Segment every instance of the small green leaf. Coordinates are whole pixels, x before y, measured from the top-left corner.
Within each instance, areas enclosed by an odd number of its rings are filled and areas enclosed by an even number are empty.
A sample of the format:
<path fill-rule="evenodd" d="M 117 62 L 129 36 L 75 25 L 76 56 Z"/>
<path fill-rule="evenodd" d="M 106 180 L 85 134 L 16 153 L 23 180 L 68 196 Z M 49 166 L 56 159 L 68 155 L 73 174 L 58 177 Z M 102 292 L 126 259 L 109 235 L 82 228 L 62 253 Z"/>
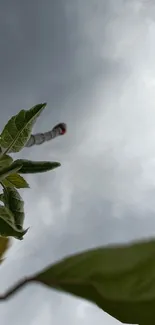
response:
<path fill-rule="evenodd" d="M 57 290 L 66 292 L 87 300 L 96 304 L 107 313 L 114 317 L 123 323 L 144 325 L 149 324 L 155 324 L 155 314 L 154 310 L 155 302 L 155 240 L 146 241 L 129 245 L 111 247 L 99 248 L 74 255 L 52 265 L 36 275 L 32 280 L 37 281 Z"/>
<path fill-rule="evenodd" d="M 0 193 L 0 201 L 4 203 L 4 194 L 2 193 Z"/>
<path fill-rule="evenodd" d="M 14 217 L 12 213 L 7 207 L 3 206 L 0 205 L 0 235 L 4 237 L 13 237 L 18 239 L 21 240 L 28 230 L 29 229 L 24 230 L 20 230 L 15 226 L 14 221 Z"/>
<path fill-rule="evenodd" d="M 14 167 L 23 165 L 22 166 L 19 171 L 20 174 L 35 173 L 40 173 L 49 171 L 54 169 L 62 165 L 58 162 L 39 161 L 33 161 L 21 159 L 18 159 L 13 162 Z"/>
<path fill-rule="evenodd" d="M 9 166 L 4 168 L 0 168 L 0 181 L 1 181 L 7 177 L 8 176 L 17 172 L 22 166 L 23 165 L 18 164 L 18 166 L 16 166 L 13 164 L 12 164 Z"/>
<path fill-rule="evenodd" d="M 24 202 L 18 191 L 14 188 L 10 187 L 4 187 L 3 191 L 4 193 L 4 202 L 5 204 L 9 209 L 12 213 L 14 217 L 14 223 L 16 227 L 17 228 L 21 230 L 23 227 L 24 220 L 25 216 L 24 211 Z"/>
<path fill-rule="evenodd" d="M 3 180 L 3 184 L 8 187 L 24 188 L 28 188 L 30 187 L 29 185 L 24 178 L 20 175 L 16 173 L 14 174 L 12 174 L 8 176 Z"/>
<path fill-rule="evenodd" d="M 0 265 L 4 260 L 4 258 L 3 257 L 6 252 L 10 247 L 11 243 L 9 238 L 5 237 L 0 237 Z"/>
<path fill-rule="evenodd" d="M 0 168 L 5 167 L 7 167 L 12 164 L 13 160 L 13 158 L 8 155 L 3 155 L 0 159 Z"/>
<path fill-rule="evenodd" d="M 38 117 L 46 106 L 46 102 L 42 104 L 35 105 L 35 106 L 28 110 L 22 110 L 16 115 L 11 118 L 3 129 L 0 140 L 0 146 L 2 149 L 6 149 L 5 152 L 18 152 L 24 147 L 28 140 L 31 135 L 31 133 L 32 129 L 37 117 Z"/>

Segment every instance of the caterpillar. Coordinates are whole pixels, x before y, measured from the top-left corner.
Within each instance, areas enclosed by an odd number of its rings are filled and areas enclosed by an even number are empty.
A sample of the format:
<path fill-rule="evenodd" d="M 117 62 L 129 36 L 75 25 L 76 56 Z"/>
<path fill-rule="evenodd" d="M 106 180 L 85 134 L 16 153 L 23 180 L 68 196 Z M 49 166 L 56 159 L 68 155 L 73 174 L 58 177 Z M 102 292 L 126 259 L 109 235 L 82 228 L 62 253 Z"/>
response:
<path fill-rule="evenodd" d="M 30 147 L 36 145 L 40 145 L 55 138 L 60 135 L 64 135 L 67 131 L 67 125 L 64 123 L 59 123 L 51 130 L 47 132 L 43 133 L 31 134 L 31 135 L 28 141 L 25 146 L 26 147 Z"/>

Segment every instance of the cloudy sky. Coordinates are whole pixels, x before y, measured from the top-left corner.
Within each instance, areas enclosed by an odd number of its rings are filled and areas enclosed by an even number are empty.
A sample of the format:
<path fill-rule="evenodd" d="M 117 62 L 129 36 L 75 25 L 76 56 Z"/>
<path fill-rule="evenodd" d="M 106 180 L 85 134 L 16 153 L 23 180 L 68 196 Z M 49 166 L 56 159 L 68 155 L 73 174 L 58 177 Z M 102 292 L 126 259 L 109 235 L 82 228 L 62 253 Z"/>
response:
<path fill-rule="evenodd" d="M 0 286 L 2 293 L 24 275 L 32 273 L 66 255 L 100 245 L 106 245 L 110 243 L 121 243 L 155 235 L 155 59 L 155 0 L 35 0 L 27 1 L 0 1 L 0 92 L 1 114 L 0 125 L 1 129 L 10 117 L 21 109 L 27 109 L 40 102 L 47 102 L 48 106 L 35 126 L 34 132 L 47 131 L 59 122 L 66 122 L 68 126 L 68 134 L 40 147 L 22 150 L 19 156 L 37 160 L 54 160 L 62 162 L 62 167 L 52 172 L 26 177 L 32 189 L 21 191 L 25 201 L 26 225 L 31 227 L 23 242 L 14 241 L 6 260 L 1 269 Z M 93 305 L 69 295 L 56 292 L 35 284 L 25 288 L 7 302 L 0 304 L 0 319 L 2 324 L 22 325 L 81 324 L 116 325 L 120 323 Z"/>

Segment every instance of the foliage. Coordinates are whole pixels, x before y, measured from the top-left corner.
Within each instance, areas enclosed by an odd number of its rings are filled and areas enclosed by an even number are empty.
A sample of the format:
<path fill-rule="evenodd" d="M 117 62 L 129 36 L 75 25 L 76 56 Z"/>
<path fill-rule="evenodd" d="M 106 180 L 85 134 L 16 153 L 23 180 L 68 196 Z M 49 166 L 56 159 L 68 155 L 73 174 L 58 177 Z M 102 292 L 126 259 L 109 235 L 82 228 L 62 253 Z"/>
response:
<path fill-rule="evenodd" d="M 99 247 L 95 249 L 86 251 L 66 258 L 48 267 L 37 274 L 23 280 L 16 285 L 3 295 L 0 296 L 0 300 L 5 300 L 26 284 L 34 281 L 45 285 L 56 290 L 63 291 L 94 303 L 103 310 L 123 323 L 144 325 L 148 324 L 150 325 L 155 324 L 155 315 L 154 311 L 155 295 L 155 240 L 150 240 L 128 245 L 105 247 Z M 24 202 L 17 189 L 30 187 L 26 180 L 20 174 L 40 173 L 55 169 L 61 165 L 57 162 L 37 161 L 31 161 L 23 159 L 14 160 L 8 153 L 14 152 L 18 152 L 24 147 L 31 136 L 32 128 L 37 118 L 46 107 L 46 103 L 36 105 L 27 111 L 23 110 L 11 118 L 2 131 L 0 139 L 0 182 L 2 189 L 0 196 L 1 205 L 0 206 L 0 263 L 4 260 L 3 256 L 10 245 L 10 237 L 22 240 L 29 229 L 24 229 Z"/>
<path fill-rule="evenodd" d="M 24 203 L 17 189 L 30 187 L 27 182 L 20 174 L 36 173 L 49 171 L 54 169 L 60 166 L 60 163 L 56 162 L 40 161 L 33 161 L 21 159 L 14 160 L 8 153 L 14 152 L 14 153 L 18 152 L 23 149 L 26 144 L 31 136 L 32 129 L 37 118 L 46 107 L 46 103 L 36 105 L 28 110 L 22 110 L 16 115 L 11 118 L 5 126 L 1 134 L 0 139 L 0 182 L 3 191 L 0 195 L 0 199 L 4 205 L 0 205 L 0 236 L 13 237 L 21 240 L 28 230 L 23 228 L 24 220 L 25 217 L 24 212 Z"/>

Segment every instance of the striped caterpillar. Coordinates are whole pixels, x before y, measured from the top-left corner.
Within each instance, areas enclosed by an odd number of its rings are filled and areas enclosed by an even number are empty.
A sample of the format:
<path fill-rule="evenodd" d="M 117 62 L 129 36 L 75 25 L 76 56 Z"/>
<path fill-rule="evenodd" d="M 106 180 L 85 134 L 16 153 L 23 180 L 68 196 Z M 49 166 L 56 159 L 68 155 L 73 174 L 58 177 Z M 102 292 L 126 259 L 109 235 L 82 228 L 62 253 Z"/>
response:
<path fill-rule="evenodd" d="M 47 132 L 43 133 L 31 134 L 31 135 L 28 141 L 25 146 L 26 147 L 30 147 L 36 145 L 40 145 L 45 142 L 49 141 L 55 138 L 60 135 L 64 135 L 66 133 L 67 129 L 67 127 L 65 123 L 59 123 L 51 130 Z"/>
<path fill-rule="evenodd" d="M 55 138 L 60 135 L 64 135 L 67 131 L 67 125 L 64 123 L 59 123 L 51 130 L 47 132 L 43 133 L 31 134 L 29 139 L 24 147 L 31 147 L 35 145 L 40 145 Z M 0 146 L 0 154 L 1 154 L 3 150 Z M 10 150 L 9 152 L 11 152 Z"/>

